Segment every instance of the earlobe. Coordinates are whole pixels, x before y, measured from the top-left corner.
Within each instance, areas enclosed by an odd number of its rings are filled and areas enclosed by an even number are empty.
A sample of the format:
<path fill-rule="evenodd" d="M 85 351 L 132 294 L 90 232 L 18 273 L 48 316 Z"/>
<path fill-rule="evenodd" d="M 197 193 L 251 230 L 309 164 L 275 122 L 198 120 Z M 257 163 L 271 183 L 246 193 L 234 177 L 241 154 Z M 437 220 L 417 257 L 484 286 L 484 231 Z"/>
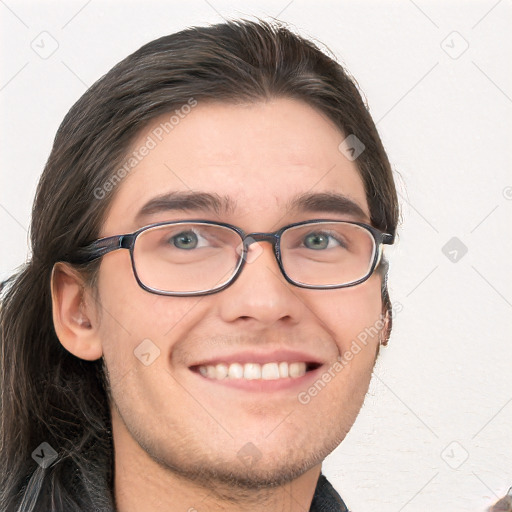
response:
<path fill-rule="evenodd" d="M 98 332 L 97 325 L 94 319 L 94 311 L 92 299 L 86 290 L 82 279 L 76 271 L 64 263 L 59 262 L 54 265 L 51 278 L 52 312 L 54 327 L 60 342 L 68 351 L 77 357 L 87 360 L 96 360 L 102 356 L 102 347 Z"/>

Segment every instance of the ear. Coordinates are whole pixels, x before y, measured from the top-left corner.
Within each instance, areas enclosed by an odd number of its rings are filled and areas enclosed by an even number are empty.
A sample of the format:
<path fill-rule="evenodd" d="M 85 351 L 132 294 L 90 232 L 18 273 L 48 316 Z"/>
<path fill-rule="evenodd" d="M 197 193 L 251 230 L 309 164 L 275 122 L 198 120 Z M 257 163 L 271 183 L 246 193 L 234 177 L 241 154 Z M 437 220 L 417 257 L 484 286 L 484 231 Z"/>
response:
<path fill-rule="evenodd" d="M 377 271 L 381 278 L 381 290 L 382 308 L 381 313 L 384 323 L 379 336 L 380 341 L 379 345 L 387 346 L 392 328 L 392 314 L 393 316 L 392 306 L 389 295 L 387 283 L 388 277 L 389 263 L 383 252 L 378 266 Z"/>
<path fill-rule="evenodd" d="M 380 339 L 380 345 L 387 346 L 391 332 L 391 322 L 392 324 L 391 315 L 391 311 L 382 309 L 382 317 L 384 321 L 384 325 L 381 332 Z"/>
<path fill-rule="evenodd" d="M 52 310 L 54 327 L 60 342 L 68 351 L 77 357 L 86 360 L 96 360 L 102 356 L 102 347 L 101 340 L 98 334 L 98 323 L 96 319 L 93 296 L 85 289 L 83 280 L 76 270 L 64 263 L 58 262 L 53 267 L 51 279 Z"/>
<path fill-rule="evenodd" d="M 387 286 L 385 286 L 382 291 L 382 310 L 381 312 L 384 325 L 381 330 L 380 339 L 380 345 L 386 346 L 388 343 L 392 328 L 392 315 L 393 313 L 388 291 Z"/>

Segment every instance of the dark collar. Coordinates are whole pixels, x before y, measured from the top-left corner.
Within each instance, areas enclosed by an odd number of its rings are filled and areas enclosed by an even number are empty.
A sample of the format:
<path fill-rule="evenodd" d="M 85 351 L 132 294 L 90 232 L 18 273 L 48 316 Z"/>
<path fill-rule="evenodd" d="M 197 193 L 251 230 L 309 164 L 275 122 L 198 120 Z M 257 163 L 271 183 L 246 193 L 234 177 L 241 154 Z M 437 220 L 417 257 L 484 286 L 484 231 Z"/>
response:
<path fill-rule="evenodd" d="M 349 512 L 345 504 L 337 492 L 332 486 L 324 475 L 320 473 L 311 506 L 310 512 Z"/>

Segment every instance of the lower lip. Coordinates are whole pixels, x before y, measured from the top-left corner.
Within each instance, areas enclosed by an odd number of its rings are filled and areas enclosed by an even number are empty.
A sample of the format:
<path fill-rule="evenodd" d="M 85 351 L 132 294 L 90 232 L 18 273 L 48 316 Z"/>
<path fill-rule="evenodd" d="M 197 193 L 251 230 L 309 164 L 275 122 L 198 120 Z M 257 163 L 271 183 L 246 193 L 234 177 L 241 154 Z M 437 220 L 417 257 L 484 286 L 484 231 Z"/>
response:
<path fill-rule="evenodd" d="M 306 374 L 300 377 L 290 378 L 292 377 L 275 379 L 271 380 L 255 379 L 250 380 L 242 378 L 238 379 L 227 378 L 223 379 L 213 379 L 203 376 L 199 372 L 191 370 L 192 373 L 208 383 L 216 384 L 235 389 L 254 392 L 273 392 L 283 390 L 293 390 L 297 388 L 303 388 L 310 384 L 310 381 L 314 381 L 321 375 L 323 366 L 317 368 L 306 372 Z"/>

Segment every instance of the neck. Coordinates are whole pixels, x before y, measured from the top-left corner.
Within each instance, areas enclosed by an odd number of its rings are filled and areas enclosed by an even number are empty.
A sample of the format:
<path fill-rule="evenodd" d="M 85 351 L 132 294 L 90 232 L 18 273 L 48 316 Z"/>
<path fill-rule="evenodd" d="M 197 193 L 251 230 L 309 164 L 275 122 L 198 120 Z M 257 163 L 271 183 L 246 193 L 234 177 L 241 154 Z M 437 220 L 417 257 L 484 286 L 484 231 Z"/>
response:
<path fill-rule="evenodd" d="M 293 510 L 309 511 L 321 468 L 321 464 L 316 465 L 288 483 L 276 487 L 254 488 L 238 485 L 234 482 L 215 481 L 211 479 L 188 478 L 154 460 L 142 448 L 132 437 L 122 421 L 113 421 L 114 451 L 115 455 L 114 464 L 114 493 L 117 512 L 236 512 L 281 512 Z"/>

